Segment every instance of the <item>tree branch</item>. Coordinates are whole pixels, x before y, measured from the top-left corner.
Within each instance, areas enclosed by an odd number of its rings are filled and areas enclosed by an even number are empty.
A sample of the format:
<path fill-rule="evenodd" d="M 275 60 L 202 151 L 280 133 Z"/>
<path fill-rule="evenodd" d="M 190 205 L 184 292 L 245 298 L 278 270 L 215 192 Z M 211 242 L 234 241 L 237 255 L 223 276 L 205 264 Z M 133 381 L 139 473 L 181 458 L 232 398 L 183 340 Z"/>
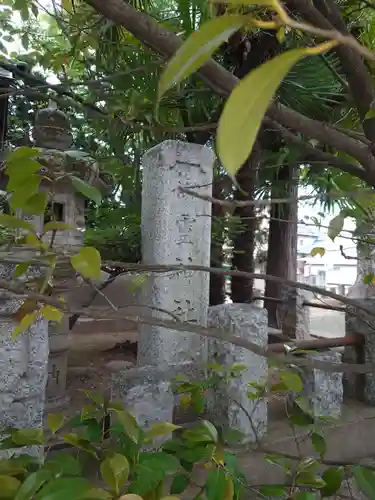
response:
<path fill-rule="evenodd" d="M 340 60 L 342 68 L 346 76 L 351 94 L 358 110 L 360 116 L 363 122 L 363 128 L 367 138 L 375 145 L 375 119 L 364 120 L 365 116 L 375 101 L 375 91 L 372 78 L 361 56 L 352 49 L 344 45 L 339 45 L 334 49 Z M 289 0 L 289 3 L 293 4 L 296 10 L 309 22 L 323 29 L 330 29 L 334 28 L 340 31 L 344 35 L 351 35 L 341 15 L 340 9 L 335 1 L 327 0 L 320 2 L 320 9 L 314 7 L 313 3 L 305 0 Z"/>
<path fill-rule="evenodd" d="M 144 44 L 166 59 L 170 58 L 183 43 L 182 39 L 159 24 L 151 16 L 138 11 L 129 4 L 120 0 L 84 0 L 104 16 L 117 24 L 120 24 Z M 339 143 L 342 151 L 355 158 L 366 168 L 375 170 L 375 160 L 372 156 L 370 149 L 357 141 L 333 129 L 327 125 L 316 126 L 316 122 L 297 112 L 287 108 L 278 106 L 274 102 L 270 107 L 270 111 L 275 111 L 279 117 L 275 120 L 289 128 L 287 122 L 292 120 L 297 125 L 294 129 L 322 143 L 336 148 Z M 239 81 L 235 76 L 211 59 L 198 70 L 199 75 L 211 89 L 223 96 L 228 96 Z"/>

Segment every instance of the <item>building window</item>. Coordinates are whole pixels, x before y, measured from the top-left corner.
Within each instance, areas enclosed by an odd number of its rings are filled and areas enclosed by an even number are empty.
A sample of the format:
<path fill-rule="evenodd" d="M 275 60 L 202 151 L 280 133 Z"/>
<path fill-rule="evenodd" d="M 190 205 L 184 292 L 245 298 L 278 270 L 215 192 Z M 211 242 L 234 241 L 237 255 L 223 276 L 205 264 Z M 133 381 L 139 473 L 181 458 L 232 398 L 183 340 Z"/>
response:
<path fill-rule="evenodd" d="M 61 222 L 65 220 L 64 205 L 63 203 L 59 203 L 53 202 L 55 203 L 48 203 L 47 206 L 45 213 L 44 219 L 44 223 L 47 223 L 53 220 L 56 221 Z"/>
<path fill-rule="evenodd" d="M 334 266 L 333 264 L 333 269 L 336 271 L 340 271 L 341 267 L 340 265 L 336 264 Z"/>

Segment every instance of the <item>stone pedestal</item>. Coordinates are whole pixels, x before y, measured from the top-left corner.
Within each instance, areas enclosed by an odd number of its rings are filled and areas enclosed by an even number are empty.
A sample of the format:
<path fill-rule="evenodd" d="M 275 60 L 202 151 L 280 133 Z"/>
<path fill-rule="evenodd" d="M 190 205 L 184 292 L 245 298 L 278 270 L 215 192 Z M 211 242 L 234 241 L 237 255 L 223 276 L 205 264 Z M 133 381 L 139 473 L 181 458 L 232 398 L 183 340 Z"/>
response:
<path fill-rule="evenodd" d="M 46 404 L 46 409 L 51 412 L 55 411 L 60 408 L 68 404 L 69 398 L 66 392 L 66 383 L 68 360 L 68 356 L 71 343 L 71 338 L 69 330 L 69 319 L 66 315 L 61 323 L 49 322 L 48 328 L 49 338 L 48 383 L 47 381 L 46 395 L 47 399 Z"/>
<path fill-rule="evenodd" d="M 208 349 L 210 362 L 216 361 L 221 365 L 228 367 L 236 363 L 246 365 L 247 369 L 237 378 L 214 391 L 210 412 L 213 422 L 224 429 L 235 429 L 243 433 L 247 442 L 253 442 L 258 440 L 265 434 L 267 427 L 267 403 L 265 399 L 249 399 L 247 394 L 252 391 L 248 384 L 252 382 L 266 384 L 268 375 L 268 367 L 266 359 L 240 347 L 214 339 L 210 339 Z M 268 326 L 267 311 L 254 305 L 246 304 L 224 304 L 209 308 L 208 318 L 209 326 L 223 330 L 252 342 L 266 349 L 268 344 Z"/>
<path fill-rule="evenodd" d="M 342 372 L 326 372 L 315 368 L 309 369 L 307 368 L 303 370 L 303 376 L 304 388 L 301 396 L 308 399 L 312 411 L 313 417 L 323 417 L 340 418 L 343 401 L 343 376 Z M 309 359 L 314 360 L 318 360 L 327 362 L 341 364 L 341 354 L 333 351 L 326 351 L 319 353 L 309 354 Z"/>
<path fill-rule="evenodd" d="M 144 264 L 202 265 L 209 266 L 210 260 L 211 209 L 210 203 L 181 192 L 180 188 L 189 188 L 203 195 L 211 195 L 214 155 L 211 149 L 204 146 L 175 141 L 166 141 L 150 150 L 143 158 L 142 217 L 142 255 Z M 209 274 L 202 272 L 178 272 L 175 271 L 150 275 L 145 283 L 143 303 L 172 313 L 183 321 L 205 325 L 209 298 Z M 206 340 L 198 335 L 186 334 L 157 327 L 143 326 L 140 330 L 138 345 L 138 365 L 167 365 L 184 361 L 205 360 Z M 149 314 L 171 320 L 167 314 L 150 310 Z"/>
<path fill-rule="evenodd" d="M 39 320 L 25 332 L 20 334 L 16 340 L 11 339 L 11 334 L 17 326 L 17 322 L 12 320 L 11 315 L 17 311 L 23 301 L 11 295 L 5 290 L 0 290 L 0 297 L 0 429 L 12 427 L 17 428 L 43 428 L 43 416 L 45 401 L 45 390 L 47 379 L 48 347 L 48 334 L 47 321 Z M 15 266 L 0 265 L 0 278 L 11 282 Z M 43 451 L 38 447 L 31 447 L 26 450 L 22 449 L 18 452 L 26 452 L 40 457 Z M 9 451 L 0 454 L 0 458 L 8 455 Z"/>

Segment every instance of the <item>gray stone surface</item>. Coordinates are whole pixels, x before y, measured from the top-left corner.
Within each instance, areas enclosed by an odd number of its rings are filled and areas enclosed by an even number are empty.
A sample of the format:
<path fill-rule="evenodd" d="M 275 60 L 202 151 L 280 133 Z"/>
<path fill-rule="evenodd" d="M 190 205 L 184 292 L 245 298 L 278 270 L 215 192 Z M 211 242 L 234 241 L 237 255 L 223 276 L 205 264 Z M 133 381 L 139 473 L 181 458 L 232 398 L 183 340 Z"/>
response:
<path fill-rule="evenodd" d="M 343 376 L 342 372 L 326 372 L 322 370 L 304 368 L 302 377 L 304 384 L 304 388 L 301 396 L 308 399 L 314 417 L 324 417 L 339 418 L 341 414 L 343 402 Z M 337 364 L 341 363 L 341 354 L 333 351 L 326 351 L 308 355 L 309 359 L 323 361 Z"/>
<path fill-rule="evenodd" d="M 186 362 L 175 365 L 170 365 L 167 367 L 145 366 L 133 368 L 121 363 L 110 363 L 107 365 L 111 373 L 110 396 L 111 400 L 121 402 L 136 418 L 139 424 L 143 426 L 148 427 L 158 422 L 172 422 L 173 418 L 173 411 L 176 398 L 172 390 L 172 379 L 178 375 L 182 375 L 191 378 L 193 374 L 202 369 L 191 363 Z"/>
<path fill-rule="evenodd" d="M 23 333 L 14 341 L 11 337 L 12 332 L 18 324 L 10 318 L 10 314 L 18 309 L 23 301 L 2 290 L 0 296 L 0 430 L 8 427 L 23 428 L 42 428 L 45 399 L 45 390 L 47 379 L 48 347 L 48 329 L 46 320 L 37 320 L 27 331 Z M 14 266 L 0 265 L 0 277 L 11 281 L 14 270 Z M 39 456 L 41 450 L 37 447 L 33 447 L 23 451 Z"/>
<path fill-rule="evenodd" d="M 299 340 L 302 340 L 310 338 L 309 329 L 309 309 L 303 305 L 305 300 L 305 296 L 301 290 L 289 287 L 285 287 L 282 293 L 282 297 L 284 302 L 279 309 L 280 311 L 280 322 L 283 333 L 291 338 L 295 338 Z"/>
<path fill-rule="evenodd" d="M 142 252 L 144 264 L 168 264 L 201 265 L 208 266 L 210 261 L 210 247 L 211 207 L 210 203 L 193 197 L 180 191 L 180 187 L 190 188 L 201 194 L 210 195 L 212 190 L 212 177 L 214 157 L 212 150 L 204 146 L 175 141 L 165 141 L 148 152 L 143 159 L 142 224 Z M 209 274 L 201 272 L 171 272 L 150 275 L 145 283 L 143 303 L 161 309 L 171 312 L 182 320 L 205 325 L 206 321 L 209 293 Z M 143 326 L 139 334 L 138 351 L 138 365 L 166 365 L 183 361 L 193 361 L 205 358 L 206 340 L 198 335 L 186 334 L 157 327 Z M 165 313 L 150 310 L 149 314 L 170 319 Z"/>
<path fill-rule="evenodd" d="M 359 348 L 351 347 L 345 347 L 344 360 L 350 363 L 370 363 L 375 364 L 375 318 L 357 308 L 349 307 L 346 316 L 346 335 L 361 334 L 364 338 L 364 346 Z M 362 399 L 369 404 L 375 405 L 375 373 L 368 373 L 363 375 L 350 374 L 346 376 L 346 386 L 350 395 L 355 395 L 357 398 Z M 359 303 L 371 309 L 375 309 L 375 298 L 369 298 L 365 299 L 358 299 Z"/>
<path fill-rule="evenodd" d="M 257 441 L 265 434 L 267 425 L 267 403 L 265 399 L 252 400 L 247 397 L 249 390 L 248 382 L 266 383 L 268 374 L 268 366 L 265 358 L 257 355 L 245 349 L 226 342 L 210 339 L 208 349 L 210 361 L 217 361 L 220 365 L 229 366 L 235 363 L 247 365 L 247 369 L 241 376 L 228 384 L 223 383 L 223 387 L 216 391 L 212 398 L 210 413 L 215 424 L 225 428 L 237 429 L 246 436 L 246 441 L 251 442 Z M 266 348 L 268 344 L 267 311 L 254 305 L 246 304 L 224 304 L 209 308 L 208 319 L 209 326 L 217 328 L 255 343 L 261 347 Z"/>

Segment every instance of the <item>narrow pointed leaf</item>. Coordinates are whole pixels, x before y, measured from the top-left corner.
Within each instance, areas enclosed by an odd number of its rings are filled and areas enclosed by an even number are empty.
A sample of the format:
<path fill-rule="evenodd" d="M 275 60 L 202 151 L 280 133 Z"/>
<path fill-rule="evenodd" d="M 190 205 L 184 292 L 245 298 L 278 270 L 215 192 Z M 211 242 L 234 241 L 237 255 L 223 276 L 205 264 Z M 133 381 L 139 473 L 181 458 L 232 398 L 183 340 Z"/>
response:
<path fill-rule="evenodd" d="M 227 41 L 230 36 L 241 28 L 247 22 L 246 16 L 234 15 L 223 16 L 217 17 L 203 24 L 200 29 L 192 34 L 177 51 L 167 65 L 159 81 L 158 95 L 159 99 L 169 89 L 194 73 L 208 59 L 223 42 Z"/>
<path fill-rule="evenodd" d="M 217 134 L 217 150 L 221 161 L 228 174 L 233 178 L 250 155 L 263 119 L 269 105 L 282 81 L 289 71 L 301 58 L 314 53 L 311 49 L 294 49 L 286 52 L 261 65 L 246 76 L 234 89 L 226 103 L 220 118 Z M 315 52 L 319 52 L 319 46 L 314 48 Z M 322 45 L 321 51 L 325 50 Z"/>

